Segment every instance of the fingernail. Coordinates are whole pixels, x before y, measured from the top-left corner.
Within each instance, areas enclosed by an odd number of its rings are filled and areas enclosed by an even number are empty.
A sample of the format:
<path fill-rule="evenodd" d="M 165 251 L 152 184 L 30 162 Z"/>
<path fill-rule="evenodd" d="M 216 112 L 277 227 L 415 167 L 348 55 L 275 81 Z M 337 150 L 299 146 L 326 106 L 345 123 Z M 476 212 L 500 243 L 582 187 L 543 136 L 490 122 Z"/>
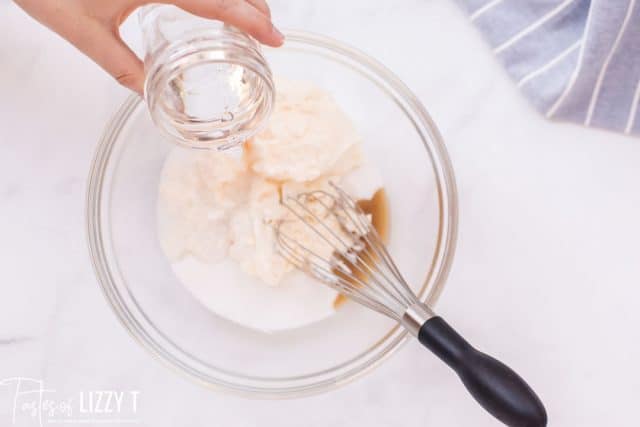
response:
<path fill-rule="evenodd" d="M 272 26 L 272 31 L 276 36 L 280 42 L 283 42 L 285 38 L 285 36 L 274 26 Z"/>

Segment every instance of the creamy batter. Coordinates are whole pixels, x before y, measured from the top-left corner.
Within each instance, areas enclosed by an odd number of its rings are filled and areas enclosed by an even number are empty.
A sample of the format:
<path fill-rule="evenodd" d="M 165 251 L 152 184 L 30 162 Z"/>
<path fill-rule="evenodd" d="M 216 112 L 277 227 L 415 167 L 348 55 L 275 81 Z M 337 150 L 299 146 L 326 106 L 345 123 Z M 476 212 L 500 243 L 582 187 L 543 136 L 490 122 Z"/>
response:
<path fill-rule="evenodd" d="M 178 279 L 207 307 L 220 315 L 247 326 L 266 331 L 273 331 L 298 327 L 316 321 L 333 313 L 337 294 L 329 288 L 313 281 L 297 271 L 277 253 L 273 224 L 286 219 L 289 212 L 279 203 L 282 197 L 300 192 L 327 188 L 329 180 L 339 183 L 357 198 L 370 198 L 381 185 L 381 179 L 363 156 L 360 138 L 354 126 L 328 93 L 309 83 L 279 80 L 277 84 L 275 109 L 266 128 L 244 146 L 242 153 L 235 156 L 225 152 L 188 150 L 176 146 L 167 158 L 160 181 L 158 222 L 160 242 Z M 300 229 L 295 238 L 310 246 L 314 243 L 313 235 Z"/>

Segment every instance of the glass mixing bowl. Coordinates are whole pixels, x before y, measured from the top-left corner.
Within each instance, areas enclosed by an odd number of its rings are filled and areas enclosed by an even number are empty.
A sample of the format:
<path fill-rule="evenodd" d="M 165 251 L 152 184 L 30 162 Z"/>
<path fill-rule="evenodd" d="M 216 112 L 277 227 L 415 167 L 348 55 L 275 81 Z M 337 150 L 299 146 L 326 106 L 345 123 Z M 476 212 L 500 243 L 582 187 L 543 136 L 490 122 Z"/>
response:
<path fill-rule="evenodd" d="M 200 383 L 253 397 L 271 398 L 294 397 L 330 390 L 368 372 L 397 350 L 408 334 L 390 319 L 350 302 L 344 305 L 332 317 L 303 328 L 270 334 L 247 329 L 217 316 L 202 306 L 175 277 L 160 247 L 156 234 L 157 185 L 164 159 L 175 145 L 164 139 L 153 125 L 145 106 L 137 96 L 131 96 L 109 123 L 97 150 L 90 174 L 87 201 L 87 222 L 90 253 L 99 282 L 109 303 L 124 326 L 141 345 L 170 366 Z M 381 172 L 390 205 L 390 252 L 421 300 L 433 306 L 444 285 L 454 251 L 457 220 L 457 202 L 453 173 L 441 137 L 425 109 L 404 84 L 381 64 L 354 49 L 324 37 L 300 32 L 288 32 L 284 47 L 264 51 L 276 76 L 311 81 L 330 91 L 362 135 L 364 151 Z"/>

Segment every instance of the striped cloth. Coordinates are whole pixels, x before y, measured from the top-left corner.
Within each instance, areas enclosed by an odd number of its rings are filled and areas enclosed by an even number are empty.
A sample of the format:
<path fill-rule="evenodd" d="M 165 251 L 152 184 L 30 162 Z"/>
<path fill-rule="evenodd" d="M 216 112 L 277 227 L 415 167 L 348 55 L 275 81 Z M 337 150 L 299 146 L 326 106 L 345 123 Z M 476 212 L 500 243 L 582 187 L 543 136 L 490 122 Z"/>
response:
<path fill-rule="evenodd" d="M 640 136 L 640 9 L 639 0 L 458 0 L 467 11 L 471 20 L 487 38 L 494 52 L 518 86 L 541 113 L 550 118 L 569 121 Z"/>

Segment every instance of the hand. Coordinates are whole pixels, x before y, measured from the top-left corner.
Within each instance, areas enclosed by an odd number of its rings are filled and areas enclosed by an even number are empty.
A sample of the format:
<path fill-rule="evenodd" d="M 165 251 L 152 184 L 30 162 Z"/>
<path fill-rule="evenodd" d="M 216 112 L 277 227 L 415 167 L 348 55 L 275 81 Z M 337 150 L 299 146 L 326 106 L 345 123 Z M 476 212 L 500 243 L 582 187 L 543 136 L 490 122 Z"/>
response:
<path fill-rule="evenodd" d="M 147 3 L 158 2 L 172 3 L 188 12 L 208 18 L 221 20 L 246 32 L 262 43 L 272 46 L 280 46 L 283 42 L 283 36 L 272 24 L 268 5 L 265 0 L 141 0 L 15 0 L 17 4 L 33 17 L 63 37 L 92 59 L 123 85 L 141 94 L 143 90 L 144 74 L 142 62 L 120 38 L 119 28 L 122 23 L 136 8 Z"/>

